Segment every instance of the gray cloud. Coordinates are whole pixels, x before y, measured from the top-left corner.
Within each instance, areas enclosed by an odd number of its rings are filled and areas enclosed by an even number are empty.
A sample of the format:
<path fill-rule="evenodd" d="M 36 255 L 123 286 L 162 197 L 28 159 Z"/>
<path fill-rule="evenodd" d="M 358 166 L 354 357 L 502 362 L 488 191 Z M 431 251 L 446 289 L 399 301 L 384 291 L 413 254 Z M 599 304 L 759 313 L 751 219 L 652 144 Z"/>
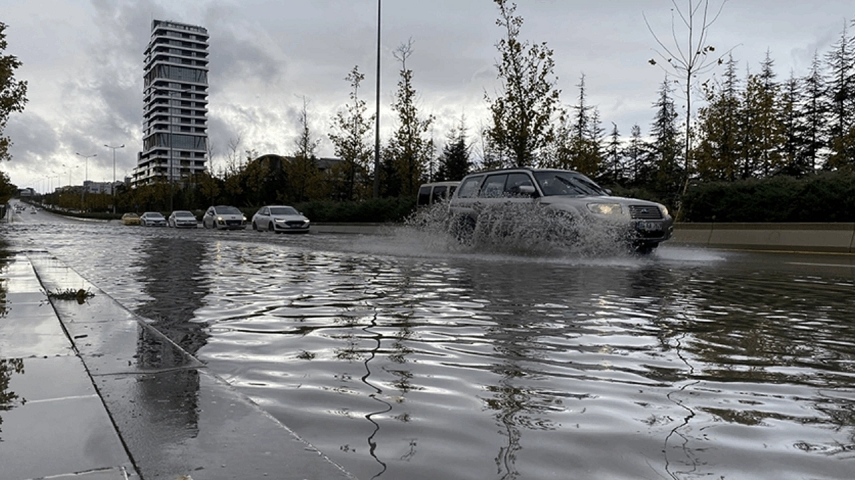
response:
<path fill-rule="evenodd" d="M 13 138 L 13 161 L 3 165 L 19 186 L 43 179 L 45 171 L 83 164 L 75 152 L 99 154 L 89 162 L 90 179 L 103 180 L 112 177 L 112 152 L 103 144 L 126 144 L 117 154 L 117 169 L 123 174 L 132 169 L 141 146 L 143 52 L 149 40 L 151 19 L 166 19 L 206 26 L 211 36 L 209 135 L 217 151 L 213 168 L 220 162 L 230 139 L 241 137 L 243 148 L 263 152 L 289 153 L 293 150 L 303 95 L 309 100 L 310 128 L 321 142 L 320 155 L 332 154 L 327 136 L 331 116 L 348 101 L 347 73 L 356 64 L 366 76 L 361 95 L 374 111 L 376 0 L 269 1 L 265 0 L 91 0 L 87 1 L 28 0 L 3 11 L 9 42 L 8 51 L 25 62 L 16 77 L 30 82 L 28 111 L 11 117 L 6 133 Z M 518 11 L 525 19 L 521 37 L 534 42 L 546 42 L 553 51 L 563 104 L 576 102 L 578 77 L 584 72 L 590 103 L 598 107 L 605 128 L 615 122 L 625 136 L 636 122 L 647 132 L 654 113 L 652 105 L 665 72 L 646 63 L 657 47 L 641 16 L 644 11 L 656 33 L 669 32 L 670 3 L 657 0 L 617 0 L 610 2 L 551 0 L 520 0 Z M 497 82 L 494 64 L 498 55 L 494 45 L 501 35 L 492 1 L 437 0 L 384 2 L 382 36 L 381 136 L 386 139 L 395 125 L 390 108 L 400 67 L 391 54 L 400 43 L 413 39 L 415 51 L 407 64 L 413 71 L 423 113 L 436 116 L 433 133 L 439 143 L 464 112 L 472 135 L 487 120 L 484 93 L 494 94 Z M 822 56 L 839 37 L 845 19 L 855 15 L 855 10 L 839 0 L 793 3 L 782 9 L 777 0 L 730 1 L 710 33 L 710 41 L 720 49 L 732 48 L 741 66 L 755 68 L 770 49 L 779 79 L 806 73 L 815 51 Z M 78 183 L 84 173 L 71 173 Z"/>

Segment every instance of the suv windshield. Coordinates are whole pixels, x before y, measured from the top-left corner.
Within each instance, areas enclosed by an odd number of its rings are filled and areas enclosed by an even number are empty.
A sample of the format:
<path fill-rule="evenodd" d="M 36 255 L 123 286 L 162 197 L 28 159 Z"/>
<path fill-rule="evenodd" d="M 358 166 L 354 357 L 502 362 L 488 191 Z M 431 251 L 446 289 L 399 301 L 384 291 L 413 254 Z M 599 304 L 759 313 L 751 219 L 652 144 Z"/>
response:
<path fill-rule="evenodd" d="M 545 196 L 565 195 L 570 196 L 608 196 L 607 192 L 591 180 L 581 174 L 561 171 L 542 171 L 533 173 L 542 191 Z"/>

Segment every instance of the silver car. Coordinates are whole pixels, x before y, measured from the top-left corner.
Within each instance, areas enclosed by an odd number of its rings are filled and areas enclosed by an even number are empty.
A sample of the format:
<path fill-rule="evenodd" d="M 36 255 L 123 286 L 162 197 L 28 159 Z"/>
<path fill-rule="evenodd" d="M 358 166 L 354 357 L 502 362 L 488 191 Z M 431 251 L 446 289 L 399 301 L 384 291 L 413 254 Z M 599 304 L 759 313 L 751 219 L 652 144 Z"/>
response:
<path fill-rule="evenodd" d="M 281 205 L 271 205 L 262 207 L 256 212 L 252 218 L 252 228 L 258 231 L 265 230 L 277 233 L 308 233 L 310 228 L 310 221 L 301 213 L 291 206 Z"/>
<path fill-rule="evenodd" d="M 167 221 L 168 227 L 179 228 L 197 228 L 198 224 L 196 217 L 192 212 L 184 210 L 178 210 L 171 213 Z"/>
<path fill-rule="evenodd" d="M 157 212 L 153 212 L 149 211 L 142 214 L 139 219 L 139 224 L 142 226 L 159 226 L 161 227 L 166 226 L 166 220 L 161 213 Z"/>
<path fill-rule="evenodd" d="M 224 205 L 210 206 L 202 217 L 203 228 L 224 229 L 229 230 L 246 229 L 247 220 L 241 211 L 235 207 Z"/>
<path fill-rule="evenodd" d="M 449 211 L 453 214 L 457 237 L 465 240 L 474 232 L 479 222 L 490 223 L 505 222 L 501 229 L 549 229 L 554 236 L 579 237 L 598 230 L 612 232 L 638 252 L 648 253 L 670 238 L 673 231 L 673 220 L 664 205 L 644 200 L 611 196 L 609 192 L 584 175 L 573 171 L 548 169 L 518 168 L 484 172 L 466 176 L 449 202 Z M 531 217 L 538 217 L 534 224 L 530 223 Z"/>

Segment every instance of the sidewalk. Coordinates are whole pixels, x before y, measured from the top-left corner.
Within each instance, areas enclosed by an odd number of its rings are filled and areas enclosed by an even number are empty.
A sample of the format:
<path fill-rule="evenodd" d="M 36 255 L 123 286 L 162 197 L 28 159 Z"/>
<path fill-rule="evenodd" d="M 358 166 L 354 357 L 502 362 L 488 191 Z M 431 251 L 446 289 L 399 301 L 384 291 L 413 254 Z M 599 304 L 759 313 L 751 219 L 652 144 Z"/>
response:
<path fill-rule="evenodd" d="M 219 378 L 207 372 L 204 365 L 89 282 L 45 252 L 16 253 L 0 266 L 0 480 L 21 480 L 43 478 L 92 480 L 157 479 L 354 479 L 350 475 Z M 46 293 L 70 290 L 86 290 L 95 295 L 81 304 L 74 300 L 49 300 Z"/>

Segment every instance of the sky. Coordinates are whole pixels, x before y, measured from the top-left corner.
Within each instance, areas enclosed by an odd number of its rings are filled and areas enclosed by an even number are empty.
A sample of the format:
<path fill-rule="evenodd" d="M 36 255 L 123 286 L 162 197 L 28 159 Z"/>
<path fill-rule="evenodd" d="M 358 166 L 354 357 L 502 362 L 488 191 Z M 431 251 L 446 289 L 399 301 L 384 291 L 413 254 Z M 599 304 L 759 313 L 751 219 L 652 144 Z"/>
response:
<path fill-rule="evenodd" d="M 152 19 L 169 20 L 206 27 L 210 36 L 208 133 L 215 152 L 210 166 L 216 172 L 224 167 L 230 144 L 259 153 L 290 154 L 295 150 L 299 113 L 306 99 L 311 133 L 319 140 L 318 156 L 333 156 L 329 135 L 333 115 L 348 103 L 349 85 L 344 79 L 355 65 L 366 75 L 359 96 L 375 111 L 377 0 L 0 0 L 0 22 L 7 24 L 7 54 L 15 55 L 22 63 L 14 78 L 28 82 L 26 111 L 12 115 L 3 134 L 12 138 L 12 160 L 0 166 L 16 185 L 45 192 L 64 185 L 113 180 L 113 146 L 126 145 L 115 151 L 115 176 L 120 180 L 131 173 L 142 146 L 143 53 L 150 39 Z M 646 136 L 655 112 L 653 104 L 667 72 L 647 61 L 663 52 L 651 30 L 670 48 L 672 12 L 676 4 L 685 12 L 688 0 L 517 0 L 517 14 L 524 19 L 519 39 L 545 44 L 554 51 L 556 85 L 566 106 L 577 103 L 581 75 L 585 77 L 587 102 L 598 109 L 603 127 L 610 132 L 614 123 L 625 138 L 636 123 Z M 391 107 L 401 66 L 394 56 L 396 48 L 412 39 L 413 49 L 406 66 L 412 70 L 420 113 L 435 116 L 431 134 L 441 148 L 450 129 L 464 120 L 473 143 L 479 142 L 477 131 L 489 121 L 485 94 L 495 98 L 499 87 L 495 66 L 502 29 L 495 24 L 499 12 L 492 0 L 382 0 L 380 75 L 381 141 L 385 142 L 396 125 Z M 758 70 L 768 51 L 779 79 L 806 75 L 815 52 L 824 57 L 855 15 L 855 0 L 728 0 L 709 30 L 708 43 L 721 53 L 730 51 L 743 73 Z M 723 74 L 721 66 L 707 73 L 704 79 Z M 685 108 L 685 98 L 675 97 L 678 110 Z M 710 0 L 711 8 L 717 12 L 722 0 Z M 685 30 L 677 24 L 680 39 Z"/>

